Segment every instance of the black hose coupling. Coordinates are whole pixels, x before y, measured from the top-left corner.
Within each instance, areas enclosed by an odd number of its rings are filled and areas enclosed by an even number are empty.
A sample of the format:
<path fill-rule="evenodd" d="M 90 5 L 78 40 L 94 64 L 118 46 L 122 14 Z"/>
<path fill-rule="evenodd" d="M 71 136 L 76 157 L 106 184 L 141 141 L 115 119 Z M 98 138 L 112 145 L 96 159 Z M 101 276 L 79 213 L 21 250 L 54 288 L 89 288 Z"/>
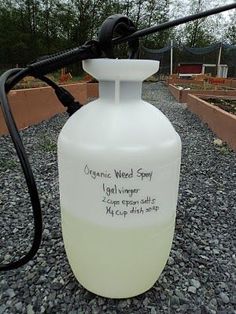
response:
<path fill-rule="evenodd" d="M 64 88 L 60 86 L 56 90 L 55 88 L 55 92 L 60 102 L 67 108 L 67 112 L 69 115 L 70 116 L 72 115 L 83 106 L 77 101 L 75 101 L 74 97 Z"/>

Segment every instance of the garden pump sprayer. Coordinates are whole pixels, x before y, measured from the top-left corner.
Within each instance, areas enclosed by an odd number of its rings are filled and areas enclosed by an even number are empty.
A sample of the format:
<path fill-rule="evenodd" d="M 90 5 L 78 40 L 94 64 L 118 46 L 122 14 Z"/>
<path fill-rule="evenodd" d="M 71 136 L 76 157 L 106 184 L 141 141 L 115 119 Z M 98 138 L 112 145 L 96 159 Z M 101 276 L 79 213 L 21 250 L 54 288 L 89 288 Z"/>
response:
<path fill-rule="evenodd" d="M 174 232 L 181 151 L 180 139 L 167 118 L 157 109 L 141 99 L 141 88 L 143 80 L 158 71 L 159 61 L 135 60 L 138 55 L 138 38 L 142 36 L 206 16 L 234 8 L 236 4 L 208 11 L 136 32 L 134 24 L 126 17 L 119 15 L 112 16 L 105 21 L 101 28 L 98 40 L 88 42 L 81 47 L 43 58 L 24 69 L 12 69 L 3 74 L 0 79 L 0 101 L 4 117 L 23 169 L 32 203 L 34 218 L 35 234 L 32 247 L 28 253 L 18 261 L 5 265 L 0 265 L 0 270 L 10 270 L 26 264 L 36 253 L 41 242 L 42 220 L 38 192 L 30 166 L 10 109 L 6 95 L 13 86 L 28 74 L 42 80 L 51 86 L 59 99 L 72 115 L 61 131 L 58 142 L 58 155 L 60 194 L 63 240 L 70 265 L 75 276 L 82 285 L 90 291 L 102 296 L 116 298 L 132 297 L 149 289 L 157 280 L 165 265 L 170 251 Z M 83 59 L 84 70 L 95 77 L 99 82 L 99 98 L 77 111 L 81 107 L 68 92 L 44 76 L 48 73 Z M 129 59 L 114 59 L 113 46 L 127 40 L 129 46 Z M 119 36 L 113 38 L 114 32 Z"/>
<path fill-rule="evenodd" d="M 58 144 L 59 172 L 63 237 L 68 258 L 73 271 L 80 283 L 90 291 L 103 296 L 117 298 L 129 297 L 142 293 L 151 287 L 158 278 L 166 263 L 171 247 L 174 231 L 180 163 L 181 146 L 179 137 L 166 117 L 156 108 L 141 99 L 141 82 L 158 70 L 159 62 L 147 60 L 130 60 L 95 59 L 83 61 L 84 70 L 99 80 L 99 98 L 74 114 L 67 122 L 60 133 Z"/>

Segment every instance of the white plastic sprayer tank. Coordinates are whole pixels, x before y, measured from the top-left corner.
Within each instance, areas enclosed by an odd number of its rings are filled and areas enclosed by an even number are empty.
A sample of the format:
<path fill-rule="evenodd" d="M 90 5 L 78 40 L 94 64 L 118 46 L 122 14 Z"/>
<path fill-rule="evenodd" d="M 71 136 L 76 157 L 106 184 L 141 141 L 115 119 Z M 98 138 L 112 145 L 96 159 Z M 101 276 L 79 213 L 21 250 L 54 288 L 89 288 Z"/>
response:
<path fill-rule="evenodd" d="M 159 62 L 147 60 L 129 60 L 95 59 L 84 61 L 83 66 L 85 70 L 99 80 L 99 98 L 83 107 L 68 120 L 60 133 L 58 146 L 60 193 L 63 237 L 69 262 L 75 276 L 86 289 L 101 296 L 116 298 L 127 298 L 143 293 L 155 283 L 166 264 L 170 251 L 174 232 L 181 152 L 181 141 L 170 122 L 157 108 L 141 99 L 142 80 L 158 71 Z"/>

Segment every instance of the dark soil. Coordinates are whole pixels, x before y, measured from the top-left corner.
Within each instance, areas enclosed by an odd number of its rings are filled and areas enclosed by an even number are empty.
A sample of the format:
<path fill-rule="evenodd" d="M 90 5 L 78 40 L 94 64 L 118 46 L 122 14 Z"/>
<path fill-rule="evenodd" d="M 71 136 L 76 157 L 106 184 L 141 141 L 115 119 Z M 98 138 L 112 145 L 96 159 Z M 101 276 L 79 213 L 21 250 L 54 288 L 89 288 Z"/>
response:
<path fill-rule="evenodd" d="M 212 98 L 207 99 L 207 101 L 211 104 L 216 106 L 232 114 L 236 115 L 236 100 L 228 99 Z"/>
<path fill-rule="evenodd" d="M 183 89 L 200 90 L 226 90 L 224 91 L 231 90 L 236 90 L 236 89 L 226 86 L 218 85 L 214 85 L 207 83 L 206 83 L 202 85 L 191 83 L 189 84 L 176 84 L 177 87 L 182 87 Z"/>

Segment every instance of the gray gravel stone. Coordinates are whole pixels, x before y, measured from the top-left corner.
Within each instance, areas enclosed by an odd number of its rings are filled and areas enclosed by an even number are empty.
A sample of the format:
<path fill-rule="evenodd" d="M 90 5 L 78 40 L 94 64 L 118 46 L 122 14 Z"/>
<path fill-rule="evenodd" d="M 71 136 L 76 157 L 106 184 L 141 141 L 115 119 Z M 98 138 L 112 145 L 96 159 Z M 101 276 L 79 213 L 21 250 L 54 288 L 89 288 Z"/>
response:
<path fill-rule="evenodd" d="M 195 286 L 191 286 L 189 287 L 188 288 L 188 292 L 195 294 L 197 289 L 196 288 Z"/>
<path fill-rule="evenodd" d="M 223 292 L 221 292 L 220 295 L 221 298 L 224 303 L 226 304 L 230 302 L 230 300 L 227 294 Z"/>
<path fill-rule="evenodd" d="M 10 298 L 13 298 L 15 295 L 15 293 L 13 289 L 8 289 L 7 288 L 6 293 Z"/>
<path fill-rule="evenodd" d="M 142 295 L 126 300 L 112 300 L 99 297 L 85 290 L 74 278 L 66 257 L 61 232 L 56 144 L 59 132 L 67 120 L 67 114 L 60 114 L 49 120 L 21 131 L 22 136 L 37 181 L 42 205 L 44 225 L 43 241 L 37 256 L 20 269 L 0 274 L 0 314 L 37 314 L 41 313 L 58 314 L 96 314 L 150 314 L 181 313 L 206 314 L 210 313 L 225 314 L 235 313 L 235 297 L 236 269 L 235 265 L 236 249 L 233 240 L 235 234 L 236 206 L 235 202 L 236 196 L 236 154 L 225 145 L 220 146 L 214 145 L 215 135 L 194 115 L 189 112 L 185 105 L 177 103 L 169 93 L 166 87 L 160 83 L 143 84 L 143 97 L 162 111 L 171 121 L 182 140 L 182 158 L 175 235 L 169 260 L 162 274 L 154 287 Z M 16 259 L 29 249 L 33 233 L 33 217 L 26 186 L 9 136 L 1 136 L 0 141 L 0 208 L 1 212 L 0 227 L 0 256 L 8 261 Z"/>
<path fill-rule="evenodd" d="M 195 279 L 191 279 L 190 281 L 192 286 L 193 285 L 196 289 L 200 288 L 201 285 L 199 281 Z"/>
<path fill-rule="evenodd" d="M 16 310 L 20 312 L 22 312 L 23 306 L 22 302 L 17 302 L 15 305 Z"/>
<path fill-rule="evenodd" d="M 168 265 L 173 265 L 174 263 L 174 259 L 170 256 L 168 260 Z"/>
<path fill-rule="evenodd" d="M 4 305 L 0 305 L 0 314 L 3 314 L 4 313 L 6 309 L 6 305 L 2 304 Z"/>
<path fill-rule="evenodd" d="M 175 296 L 172 296 L 170 301 L 172 305 L 179 305 L 180 303 L 180 301 L 178 297 L 174 295 Z"/>
<path fill-rule="evenodd" d="M 28 304 L 26 310 L 27 310 L 27 314 L 35 314 L 35 313 L 31 304 Z"/>
<path fill-rule="evenodd" d="M 209 303 L 208 306 L 209 309 L 216 311 L 217 309 L 217 302 L 216 298 L 212 298 Z"/>
<path fill-rule="evenodd" d="M 150 310 L 150 314 L 157 314 L 157 312 L 155 308 L 153 307 L 151 307 Z"/>
<path fill-rule="evenodd" d="M 236 290 L 234 295 L 232 295 L 231 299 L 231 303 L 234 305 L 236 305 Z"/>

